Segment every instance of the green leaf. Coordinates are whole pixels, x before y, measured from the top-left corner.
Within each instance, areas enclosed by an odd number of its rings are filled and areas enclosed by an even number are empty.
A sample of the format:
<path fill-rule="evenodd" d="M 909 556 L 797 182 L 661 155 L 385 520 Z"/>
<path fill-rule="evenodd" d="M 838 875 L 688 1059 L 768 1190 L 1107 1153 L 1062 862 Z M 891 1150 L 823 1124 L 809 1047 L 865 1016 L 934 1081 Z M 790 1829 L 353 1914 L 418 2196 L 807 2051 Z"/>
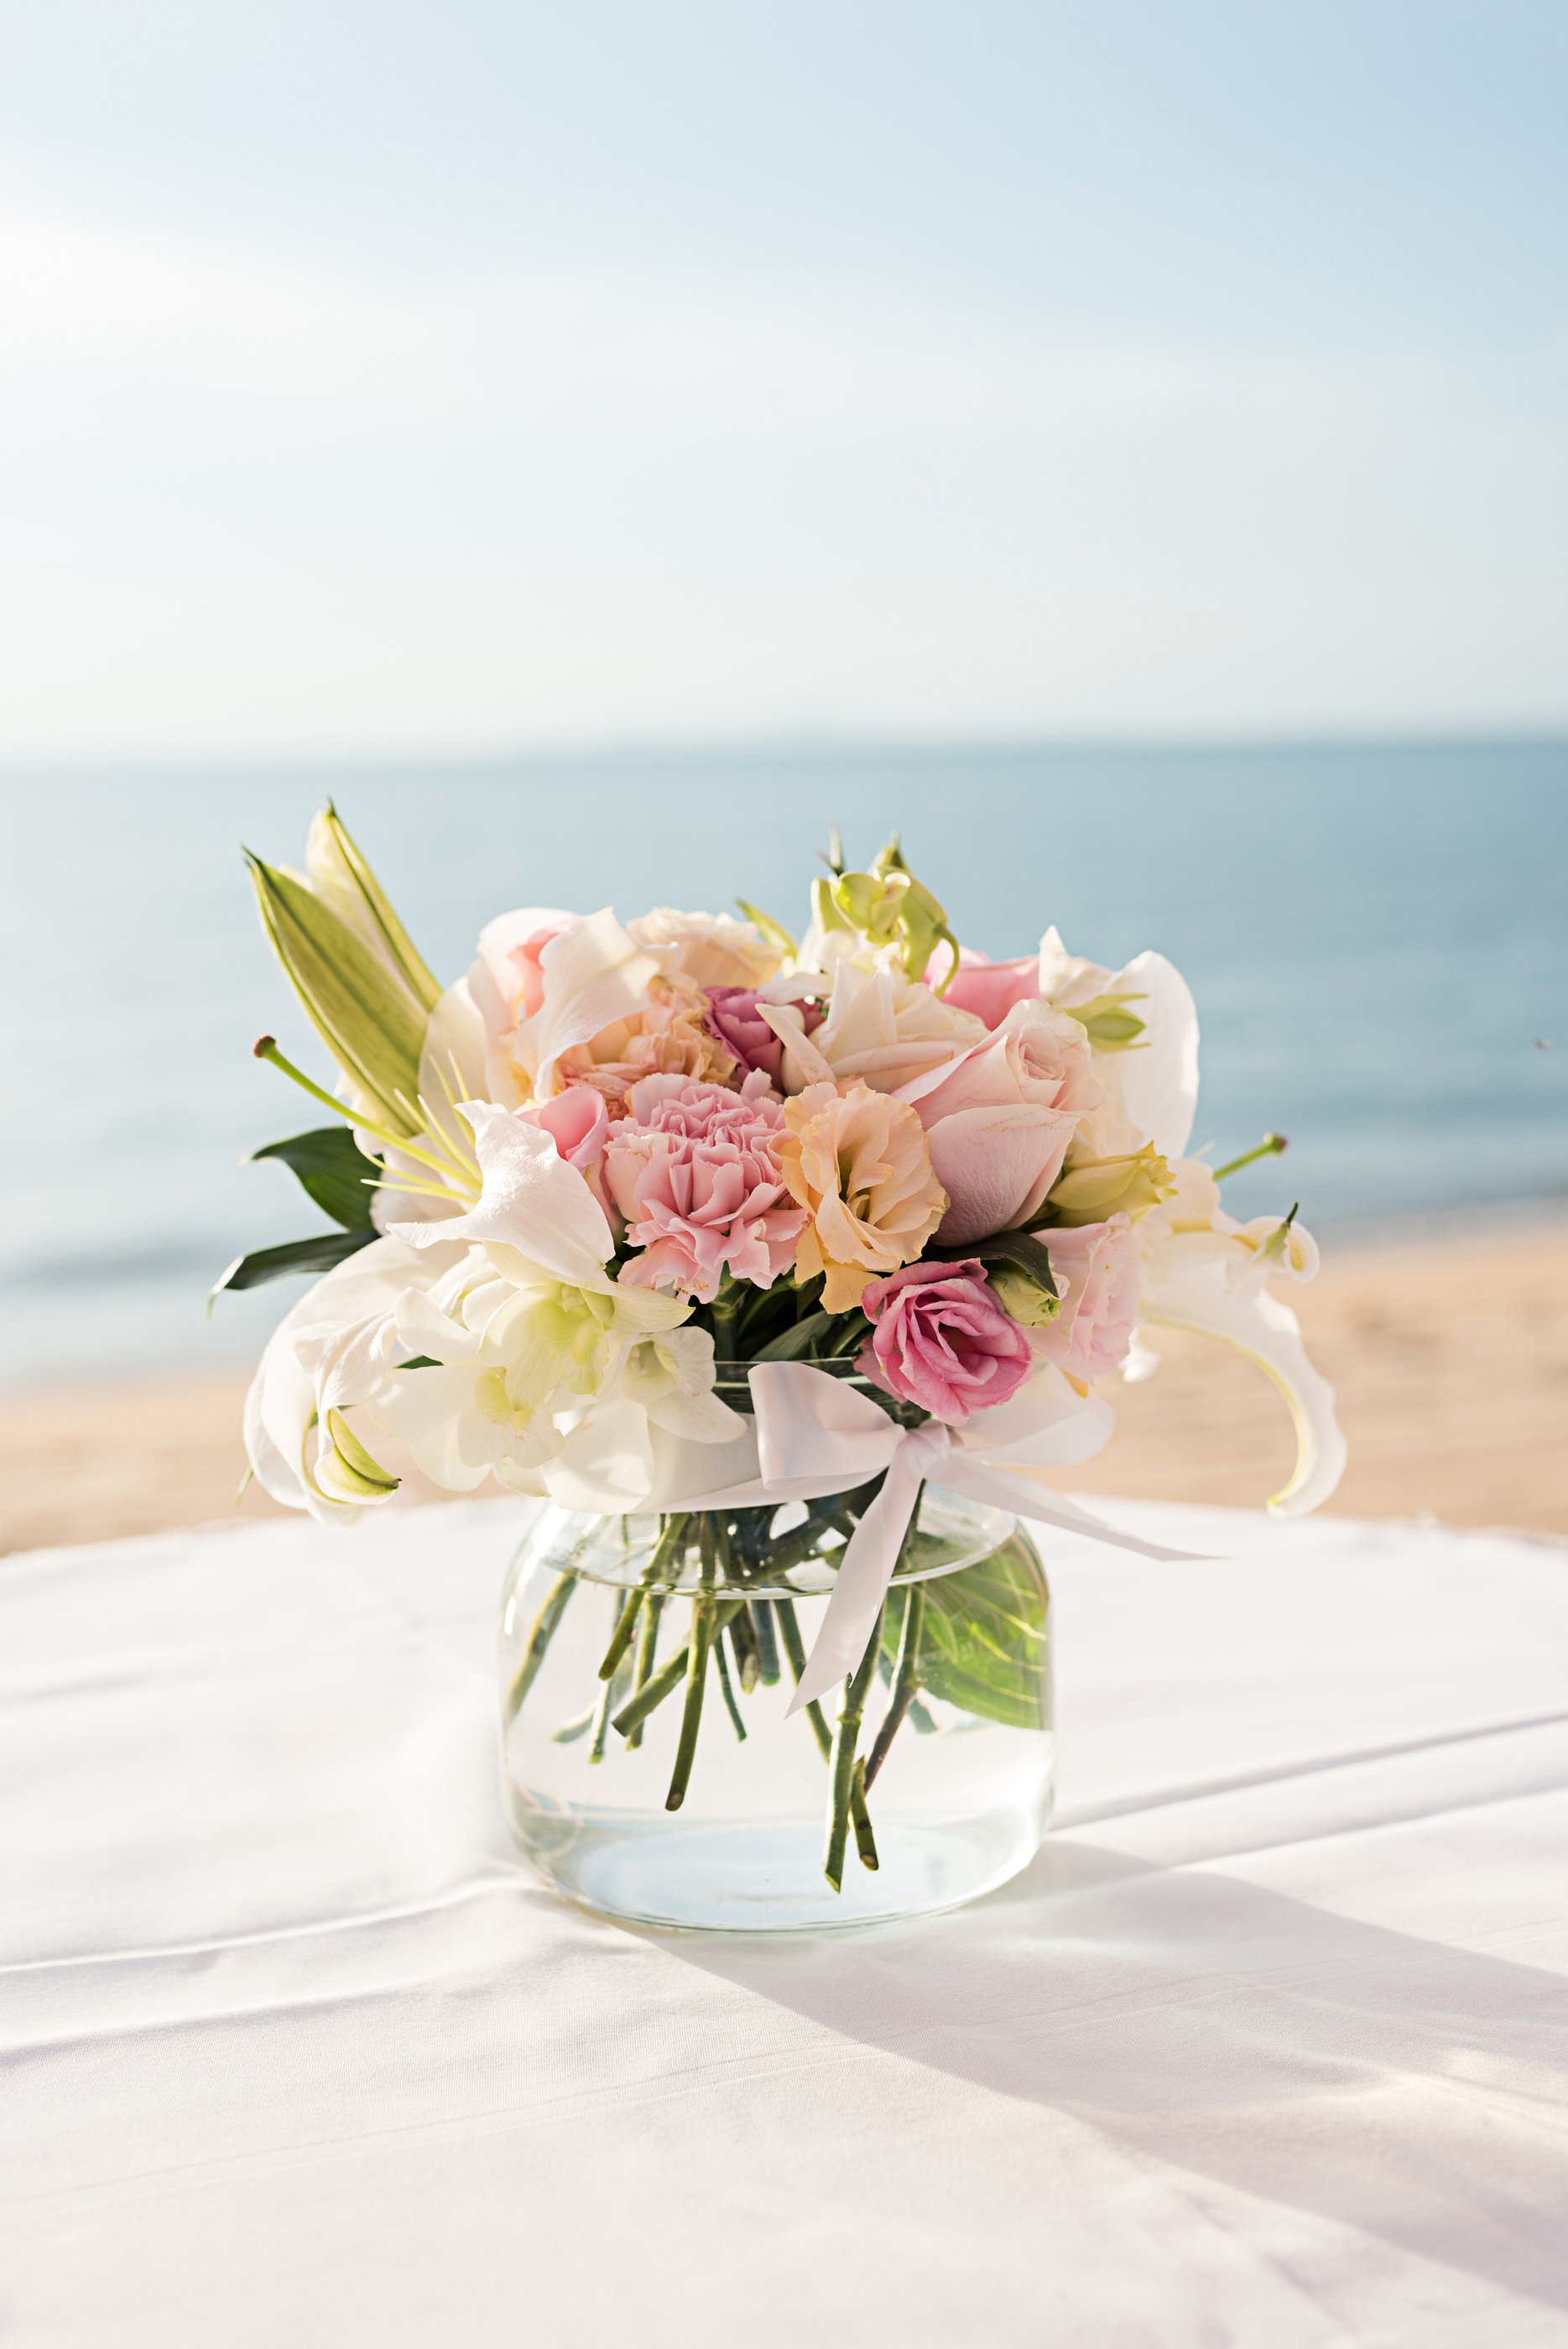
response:
<path fill-rule="evenodd" d="M 208 1303 L 222 1291 L 250 1288 L 284 1277 L 313 1271 L 327 1272 L 377 1237 L 374 1228 L 322 1233 L 309 1238 L 243 1255 L 232 1263 L 214 1284 Z"/>
<path fill-rule="evenodd" d="M 977 1259 L 983 1264 L 1009 1263 L 1027 1274 L 1049 1297 L 1057 1298 L 1059 1294 L 1046 1247 L 1028 1231 L 1014 1228 L 971 1243 L 948 1245 L 928 1249 L 927 1255 L 950 1261 Z"/>
<path fill-rule="evenodd" d="M 347 1126 L 309 1131 L 261 1147 L 250 1154 L 253 1163 L 274 1158 L 289 1166 L 312 1201 L 345 1229 L 358 1231 L 371 1228 L 370 1191 L 381 1176 L 379 1165 L 358 1150 Z"/>
<path fill-rule="evenodd" d="M 923 1581 L 926 1603 L 919 1646 L 919 1679 L 925 1692 L 980 1717 L 1009 1726 L 1037 1731 L 1048 1726 L 1044 1699 L 1049 1650 L 1048 1594 L 1044 1572 L 1030 1543 L 1016 1533 L 989 1557 L 970 1568 Z M 919 1554 L 907 1543 L 900 1568 Z"/>
<path fill-rule="evenodd" d="M 298 876 L 249 857 L 264 927 L 309 1019 L 347 1079 L 371 1103 L 377 1121 L 402 1137 L 420 1131 L 419 1066 L 429 1016 L 400 981 L 369 951 L 330 907 Z"/>
<path fill-rule="evenodd" d="M 826 1339 L 842 1318 L 818 1309 L 794 1325 L 756 1351 L 753 1359 L 758 1361 L 796 1361 L 809 1358 L 816 1348 L 818 1340 Z"/>

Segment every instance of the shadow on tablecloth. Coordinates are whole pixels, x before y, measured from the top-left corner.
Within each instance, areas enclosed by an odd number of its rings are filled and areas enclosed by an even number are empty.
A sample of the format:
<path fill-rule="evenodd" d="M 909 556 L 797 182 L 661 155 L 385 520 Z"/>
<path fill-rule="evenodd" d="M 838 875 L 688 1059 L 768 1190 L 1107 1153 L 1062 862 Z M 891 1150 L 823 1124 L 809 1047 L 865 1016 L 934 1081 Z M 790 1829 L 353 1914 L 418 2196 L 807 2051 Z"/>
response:
<path fill-rule="evenodd" d="M 1054 1838 L 1014 1884 L 968 1911 L 917 1924 L 801 1940 L 659 1935 L 659 1944 L 694 1968 L 764 1996 L 859 2044 L 1073 2116 L 1137 2153 L 1364 2232 L 1560 2308 L 1568 2299 L 1568 1985 L 1555 1974 L 1348 1919 L 1220 1873 L 1153 1867 L 1077 1839 Z"/>

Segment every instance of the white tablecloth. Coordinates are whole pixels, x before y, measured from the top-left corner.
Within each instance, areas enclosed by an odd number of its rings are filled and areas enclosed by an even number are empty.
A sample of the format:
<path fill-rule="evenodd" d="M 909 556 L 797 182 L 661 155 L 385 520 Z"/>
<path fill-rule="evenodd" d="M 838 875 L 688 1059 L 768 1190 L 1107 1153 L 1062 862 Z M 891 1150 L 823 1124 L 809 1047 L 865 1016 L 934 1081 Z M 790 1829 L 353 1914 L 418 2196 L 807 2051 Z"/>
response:
<path fill-rule="evenodd" d="M 198 2349 L 325 2344 L 558 2349 L 946 2344 L 1507 2344 L 1568 2342 L 1568 1553 L 1522 1540 L 1127 1506 L 1118 1514 L 1155 1537 L 1226 1552 L 1224 1563 L 1163 1567 L 1048 1537 L 1059 1613 L 1060 1827 L 1021 1880 L 965 1913 L 852 1936 L 774 1942 L 628 1932 L 562 1905 L 514 1861 L 496 1808 L 491 1647 L 498 1582 L 519 1511 L 464 1505 L 383 1515 L 346 1536 L 296 1522 L 40 1554 L 0 1563 L 0 2340 Z"/>

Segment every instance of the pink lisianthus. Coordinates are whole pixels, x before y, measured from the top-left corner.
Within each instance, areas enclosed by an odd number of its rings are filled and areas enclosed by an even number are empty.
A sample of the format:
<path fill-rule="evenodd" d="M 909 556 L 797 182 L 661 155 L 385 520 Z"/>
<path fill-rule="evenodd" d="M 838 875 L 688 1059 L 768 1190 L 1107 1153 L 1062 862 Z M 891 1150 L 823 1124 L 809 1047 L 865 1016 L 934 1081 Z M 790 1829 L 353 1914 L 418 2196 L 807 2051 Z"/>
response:
<path fill-rule="evenodd" d="M 605 1177 L 613 1205 L 626 1221 L 628 1238 L 643 1251 L 623 1269 L 621 1280 L 710 1302 L 717 1293 L 724 1269 L 765 1288 L 791 1265 L 805 1212 L 789 1201 L 777 1150 L 784 1122 L 782 1105 L 772 1098 L 765 1072 L 749 1073 L 739 1092 L 674 1075 L 653 1075 L 632 1085 L 626 1117 L 611 1123 L 604 1159 Z"/>
<path fill-rule="evenodd" d="M 936 1175 L 950 1197 L 939 1237 L 949 1245 L 962 1245 L 1027 1222 L 1040 1208 L 1058 1175 L 1081 1118 L 1099 1105 L 1104 1096 L 1091 1071 L 1088 1044 L 1079 1023 L 1038 1001 L 1016 1002 L 994 1030 L 956 1061 L 908 1083 L 898 1097 L 911 1102 L 925 1131 Z"/>
<path fill-rule="evenodd" d="M 1118 1213 L 1104 1222 L 1049 1230 L 1038 1235 L 1045 1243 L 1063 1302 L 1060 1312 L 1044 1327 L 1032 1332 L 1036 1351 L 1078 1380 L 1085 1381 L 1119 1366 L 1129 1353 L 1140 1309 L 1140 1255 L 1129 1216 Z"/>
<path fill-rule="evenodd" d="M 996 963 L 976 949 L 960 949 L 960 967 L 942 992 L 944 1002 L 981 1017 L 988 1030 L 997 1029 L 1014 1004 L 1040 998 L 1038 955 Z M 939 947 L 926 974 L 926 984 L 939 988 L 947 973 L 950 957 L 947 947 Z"/>
<path fill-rule="evenodd" d="M 1004 1402 L 1029 1376 L 1035 1363 L 1026 1334 L 1003 1309 L 978 1259 L 948 1264 L 916 1263 L 865 1288 L 860 1302 L 874 1330 L 858 1360 L 861 1368 L 889 1393 L 918 1405 L 949 1424 L 963 1424 L 973 1411 Z"/>
<path fill-rule="evenodd" d="M 707 988 L 708 1007 L 705 1023 L 709 1032 L 745 1070 L 763 1071 L 774 1084 L 780 1084 L 784 1047 L 782 1039 L 758 1010 L 759 990 L 752 987 L 722 986 Z M 826 1017 L 819 1004 L 803 999 L 796 1007 L 802 1014 L 805 1033 L 810 1035 Z"/>
<path fill-rule="evenodd" d="M 559 1157 L 583 1174 L 601 1207 L 610 1210 L 602 1177 L 602 1161 L 610 1123 L 604 1098 L 591 1086 L 576 1084 L 546 1101 L 516 1112 L 519 1122 L 544 1130 L 555 1141 Z"/>

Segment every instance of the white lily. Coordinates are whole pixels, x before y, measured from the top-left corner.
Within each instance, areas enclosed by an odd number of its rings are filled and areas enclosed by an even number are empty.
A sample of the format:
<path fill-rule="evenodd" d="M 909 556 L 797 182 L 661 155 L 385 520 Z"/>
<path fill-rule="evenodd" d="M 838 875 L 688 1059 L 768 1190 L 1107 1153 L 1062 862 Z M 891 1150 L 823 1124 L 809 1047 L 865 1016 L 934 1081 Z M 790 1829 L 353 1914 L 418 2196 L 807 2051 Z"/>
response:
<path fill-rule="evenodd" d="M 1178 1161 L 1176 1195 L 1148 1214 L 1137 1226 L 1143 1251 L 1142 1321 L 1147 1325 L 1185 1330 L 1229 1342 L 1258 1365 L 1279 1389 L 1291 1411 L 1298 1453 L 1292 1476 L 1267 1506 L 1275 1516 L 1303 1515 L 1330 1498 L 1345 1472 L 1346 1447 L 1335 1416 L 1333 1390 L 1307 1357 L 1295 1314 L 1263 1286 L 1272 1271 L 1307 1279 L 1317 1268 L 1316 1243 L 1291 1218 L 1263 1217 L 1243 1227 L 1223 1213 L 1212 1175 L 1196 1161 Z M 1158 1359 L 1141 1344 L 1124 1374 L 1139 1381 L 1152 1373 Z"/>
<path fill-rule="evenodd" d="M 605 1269 L 614 1247 L 609 1224 L 581 1174 L 560 1158 L 549 1134 L 489 1102 L 464 1102 L 461 1112 L 470 1126 L 483 1187 L 474 1207 L 440 1222 L 400 1226 L 396 1237 L 415 1250 L 466 1243 L 465 1253 L 426 1294 L 409 1294 L 399 1315 L 404 1358 L 426 1357 L 431 1366 L 406 1372 L 376 1402 L 377 1420 L 404 1442 L 420 1465 L 441 1484 L 469 1490 L 490 1474 L 517 1490 L 545 1491 L 544 1471 L 563 1447 L 562 1413 L 576 1422 L 609 1400 L 646 1419 L 657 1403 L 696 1424 L 702 1417 L 699 1389 L 712 1387 L 711 1343 L 679 1329 L 691 1309 L 682 1299 L 615 1281 Z M 708 1392 L 711 1412 L 731 1418 Z"/>
<path fill-rule="evenodd" d="M 1197 1010 L 1189 989 L 1177 968 L 1158 953 L 1143 952 L 1117 972 L 1068 955 L 1054 926 L 1042 938 L 1039 981 L 1043 997 L 1058 1009 L 1104 1016 L 1120 1007 L 1142 1024 L 1142 1032 L 1129 1044 L 1095 1049 L 1094 1073 L 1105 1091 L 1106 1103 L 1096 1119 L 1086 1121 L 1081 1146 L 1085 1155 L 1104 1156 L 1148 1142 L 1165 1158 L 1178 1158 L 1187 1148 L 1196 1111 L 1199 1081 Z"/>
<path fill-rule="evenodd" d="M 713 1393 L 713 1340 L 701 1330 L 677 1329 L 637 1342 L 626 1352 L 615 1379 L 597 1402 L 575 1418 L 563 1435 L 557 1454 L 541 1470 L 540 1485 L 561 1506 L 595 1512 L 633 1511 L 649 1507 L 686 1444 L 736 1448 L 734 1456 L 746 1462 L 736 1476 L 755 1466 L 749 1419 L 730 1409 Z M 715 1484 L 726 1482 L 722 1464 L 710 1472 Z M 726 1455 L 715 1448 L 712 1457 L 718 1464 Z"/>
<path fill-rule="evenodd" d="M 368 1448 L 349 1415 L 371 1405 L 406 1357 L 396 1326 L 399 1308 L 408 1292 L 437 1282 L 461 1251 L 433 1249 L 419 1256 L 394 1238 L 383 1237 L 356 1253 L 313 1287 L 280 1322 L 266 1347 L 246 1399 L 244 1436 L 252 1469 L 265 1490 L 285 1506 L 305 1508 L 322 1520 L 355 1516 L 359 1507 L 388 1499 L 400 1480 Z"/>

